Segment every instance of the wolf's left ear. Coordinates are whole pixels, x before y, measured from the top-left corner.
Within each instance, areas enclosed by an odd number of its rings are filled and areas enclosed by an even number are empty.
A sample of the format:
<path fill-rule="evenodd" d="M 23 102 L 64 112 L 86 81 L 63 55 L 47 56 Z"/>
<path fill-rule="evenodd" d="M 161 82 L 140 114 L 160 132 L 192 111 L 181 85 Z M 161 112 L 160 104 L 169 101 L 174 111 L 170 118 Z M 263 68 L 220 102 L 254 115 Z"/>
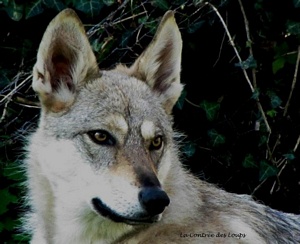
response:
<path fill-rule="evenodd" d="M 168 11 L 163 17 L 152 41 L 147 48 L 129 69 L 129 73 L 139 79 L 146 82 L 160 97 L 163 106 L 167 113 L 171 113 L 172 109 L 180 95 L 183 87 L 180 83 L 181 60 L 182 46 L 182 41 L 180 32 L 175 20 L 173 11 Z"/>
<path fill-rule="evenodd" d="M 58 112 L 65 111 L 72 104 L 75 99 L 76 91 L 79 85 L 88 78 L 99 76 L 99 72 L 96 60 L 87 37 L 82 23 L 74 11 L 70 9 L 66 9 L 61 12 L 51 21 L 46 30 L 40 44 L 37 56 L 37 61 L 33 70 L 33 81 L 32 85 L 34 90 L 38 93 L 44 111 Z"/>

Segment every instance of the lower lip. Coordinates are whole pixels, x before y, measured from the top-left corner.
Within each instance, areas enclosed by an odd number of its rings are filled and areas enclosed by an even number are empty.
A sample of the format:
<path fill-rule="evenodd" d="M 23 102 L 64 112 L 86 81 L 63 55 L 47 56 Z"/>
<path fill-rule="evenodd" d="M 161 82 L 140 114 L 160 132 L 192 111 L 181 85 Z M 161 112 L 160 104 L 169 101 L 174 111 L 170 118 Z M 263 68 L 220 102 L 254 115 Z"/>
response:
<path fill-rule="evenodd" d="M 104 203 L 98 198 L 93 198 L 91 201 L 93 207 L 96 212 L 104 217 L 108 218 L 113 221 L 116 222 L 122 222 L 131 225 L 137 225 L 150 224 L 158 221 L 158 215 L 153 217 L 146 217 L 146 216 L 142 218 L 128 218 L 120 215 L 116 213 L 111 209 Z"/>

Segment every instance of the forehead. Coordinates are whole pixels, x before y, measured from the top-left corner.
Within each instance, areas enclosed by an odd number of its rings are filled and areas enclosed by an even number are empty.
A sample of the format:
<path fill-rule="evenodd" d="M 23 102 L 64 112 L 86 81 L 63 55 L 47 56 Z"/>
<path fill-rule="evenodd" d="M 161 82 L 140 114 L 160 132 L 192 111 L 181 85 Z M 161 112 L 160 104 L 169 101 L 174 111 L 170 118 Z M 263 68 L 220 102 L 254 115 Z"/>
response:
<path fill-rule="evenodd" d="M 105 71 L 100 78 L 87 83 L 85 87 L 78 96 L 76 107 L 81 107 L 76 109 L 84 112 L 87 117 L 100 122 L 104 120 L 111 121 L 114 123 L 118 123 L 121 127 L 124 127 L 123 119 L 128 123 L 140 123 L 145 120 L 149 120 L 155 123 L 167 119 L 167 115 L 161 106 L 159 98 L 151 89 L 147 84 L 133 77 L 128 76 L 122 73 L 114 71 Z"/>

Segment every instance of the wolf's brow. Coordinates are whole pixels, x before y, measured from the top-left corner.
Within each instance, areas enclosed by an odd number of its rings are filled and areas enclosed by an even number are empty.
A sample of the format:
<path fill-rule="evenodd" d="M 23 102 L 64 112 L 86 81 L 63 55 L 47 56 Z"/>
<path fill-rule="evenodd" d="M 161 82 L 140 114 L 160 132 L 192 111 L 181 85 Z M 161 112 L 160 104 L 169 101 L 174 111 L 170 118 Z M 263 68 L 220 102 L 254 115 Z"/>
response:
<path fill-rule="evenodd" d="M 107 121 L 109 126 L 111 130 L 116 130 L 121 134 L 124 136 L 128 133 L 128 125 L 125 119 L 122 115 L 118 114 L 113 114 L 109 116 L 108 115 Z"/>
<path fill-rule="evenodd" d="M 153 139 L 153 138 L 155 135 L 155 125 L 152 121 L 146 120 L 144 121 L 143 122 L 141 126 L 141 133 L 144 139 L 146 140 Z"/>

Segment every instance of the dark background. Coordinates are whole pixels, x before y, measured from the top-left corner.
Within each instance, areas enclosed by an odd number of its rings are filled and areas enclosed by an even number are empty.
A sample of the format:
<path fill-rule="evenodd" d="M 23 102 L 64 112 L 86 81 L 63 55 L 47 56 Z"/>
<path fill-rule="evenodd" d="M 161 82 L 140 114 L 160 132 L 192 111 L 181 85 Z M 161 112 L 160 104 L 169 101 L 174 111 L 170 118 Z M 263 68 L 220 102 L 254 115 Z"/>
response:
<path fill-rule="evenodd" d="M 185 85 L 185 90 L 174 110 L 175 121 L 174 128 L 186 135 L 182 147 L 183 164 L 201 178 L 231 192 L 249 194 L 259 201 L 276 209 L 293 213 L 300 213 L 300 171 L 298 141 L 300 135 L 299 92 L 299 79 L 297 69 L 300 41 L 300 6 L 299 1 L 238 0 L 210 1 L 222 17 L 233 39 L 237 51 L 243 62 L 239 62 L 219 16 L 212 6 L 198 1 L 165 0 L 125 1 L 103 0 L 91 5 L 86 1 L 40 0 L 0 2 L 0 220 L 0 239 L 5 243 L 27 243 L 27 237 L 18 233 L 17 227 L 20 222 L 20 217 L 26 208 L 22 206 L 24 191 L 22 183 L 25 179 L 20 167 L 23 157 L 24 138 L 36 127 L 39 111 L 37 98 L 30 86 L 31 82 L 30 76 L 39 43 L 48 23 L 62 8 L 69 7 L 74 8 L 84 23 L 101 68 L 105 69 L 110 68 L 119 62 L 129 64 L 140 54 L 150 41 L 162 15 L 169 9 L 176 10 L 176 18 L 183 37 L 182 81 Z M 245 69 L 254 88 L 252 92 L 242 69 Z M 271 129 L 271 133 L 267 128 L 263 113 Z M 249 24 L 244 23 L 245 15 Z M 262 109 L 258 108 L 258 99 Z"/>

